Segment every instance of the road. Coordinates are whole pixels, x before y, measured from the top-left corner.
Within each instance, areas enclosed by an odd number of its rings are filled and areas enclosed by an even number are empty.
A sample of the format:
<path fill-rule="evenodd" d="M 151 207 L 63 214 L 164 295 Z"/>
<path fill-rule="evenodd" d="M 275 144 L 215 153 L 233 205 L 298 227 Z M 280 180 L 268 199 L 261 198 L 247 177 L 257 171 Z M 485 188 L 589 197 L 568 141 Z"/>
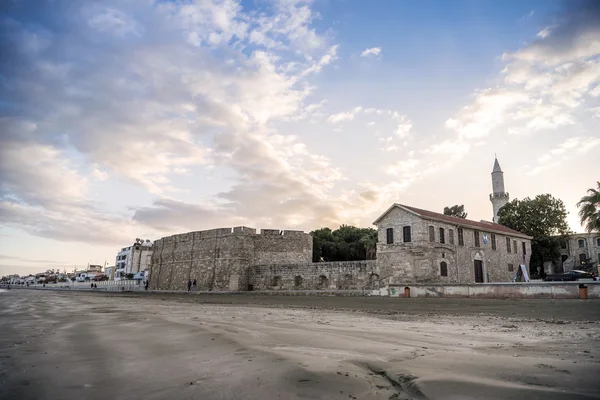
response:
<path fill-rule="evenodd" d="M 263 296 L 257 295 L 125 295 L 27 290 L 0 291 L 0 399 L 305 399 L 455 399 L 475 398 L 498 399 L 573 399 L 600 398 L 600 305 L 599 301 L 399 299 L 350 297 Z"/>

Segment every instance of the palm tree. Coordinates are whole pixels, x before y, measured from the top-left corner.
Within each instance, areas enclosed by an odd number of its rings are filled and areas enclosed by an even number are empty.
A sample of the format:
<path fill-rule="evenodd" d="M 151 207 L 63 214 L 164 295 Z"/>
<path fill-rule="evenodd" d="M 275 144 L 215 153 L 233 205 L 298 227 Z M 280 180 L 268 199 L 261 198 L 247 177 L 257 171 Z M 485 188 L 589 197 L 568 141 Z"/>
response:
<path fill-rule="evenodd" d="M 597 231 L 600 232 L 600 182 L 597 182 L 597 189 L 592 188 L 587 191 L 588 195 L 581 198 L 577 205 L 579 212 L 578 214 L 580 218 L 581 224 L 585 226 L 587 232 Z"/>

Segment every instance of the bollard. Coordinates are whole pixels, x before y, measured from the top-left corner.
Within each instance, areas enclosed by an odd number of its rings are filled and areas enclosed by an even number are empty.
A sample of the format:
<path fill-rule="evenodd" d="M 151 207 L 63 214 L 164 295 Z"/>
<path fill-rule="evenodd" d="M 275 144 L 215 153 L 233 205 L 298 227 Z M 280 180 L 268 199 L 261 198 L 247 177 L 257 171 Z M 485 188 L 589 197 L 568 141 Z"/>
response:
<path fill-rule="evenodd" d="M 579 298 L 582 299 L 588 299 L 588 289 L 587 285 L 583 284 L 580 284 L 579 287 Z"/>
<path fill-rule="evenodd" d="M 404 290 L 404 297 L 406 298 L 410 298 L 410 289 L 409 287 L 405 287 Z"/>

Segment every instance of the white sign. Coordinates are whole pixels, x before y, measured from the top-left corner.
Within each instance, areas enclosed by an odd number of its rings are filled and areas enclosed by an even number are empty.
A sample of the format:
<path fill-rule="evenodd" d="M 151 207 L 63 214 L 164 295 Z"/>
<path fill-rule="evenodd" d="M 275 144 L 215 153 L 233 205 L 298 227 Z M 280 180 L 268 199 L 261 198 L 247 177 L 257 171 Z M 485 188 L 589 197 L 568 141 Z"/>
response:
<path fill-rule="evenodd" d="M 520 267 L 522 271 L 524 279 L 525 282 L 529 282 L 529 278 L 526 266 L 522 264 L 521 263 Z"/>

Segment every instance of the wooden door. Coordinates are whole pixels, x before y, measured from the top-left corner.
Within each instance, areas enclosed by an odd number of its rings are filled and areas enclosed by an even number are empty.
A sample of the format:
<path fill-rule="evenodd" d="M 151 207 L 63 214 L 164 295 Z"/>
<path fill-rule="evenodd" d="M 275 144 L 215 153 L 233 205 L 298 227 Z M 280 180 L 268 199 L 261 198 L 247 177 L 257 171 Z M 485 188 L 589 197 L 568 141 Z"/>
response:
<path fill-rule="evenodd" d="M 475 282 L 479 283 L 483 283 L 484 282 L 483 269 L 483 264 L 481 260 L 474 260 L 474 262 Z"/>

